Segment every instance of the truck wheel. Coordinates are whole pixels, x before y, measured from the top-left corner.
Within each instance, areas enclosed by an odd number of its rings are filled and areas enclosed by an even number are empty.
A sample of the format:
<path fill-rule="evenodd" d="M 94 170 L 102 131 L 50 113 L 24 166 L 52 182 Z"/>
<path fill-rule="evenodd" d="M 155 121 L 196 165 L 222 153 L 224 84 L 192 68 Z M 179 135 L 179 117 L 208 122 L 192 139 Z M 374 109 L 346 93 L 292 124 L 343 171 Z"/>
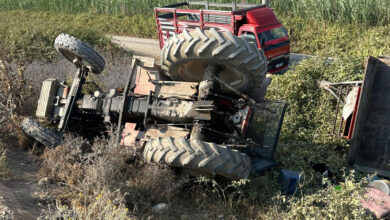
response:
<path fill-rule="evenodd" d="M 197 173 L 212 173 L 232 179 L 236 179 L 247 178 L 250 172 L 250 160 L 248 156 L 238 151 L 218 145 L 197 140 L 193 140 L 181 138 L 166 137 L 168 138 L 158 138 L 149 140 L 146 145 L 143 154 L 145 159 L 149 162 L 166 164 L 173 167 L 183 168 L 187 170 L 191 170 Z"/>
<path fill-rule="evenodd" d="M 22 128 L 26 133 L 37 141 L 50 148 L 54 148 L 62 143 L 62 139 L 60 135 L 53 129 L 49 128 L 46 128 L 39 123 L 32 119 L 28 118 L 27 118 L 23 120 L 22 124 Z"/>
<path fill-rule="evenodd" d="M 203 80 L 204 68 L 209 64 L 219 66 L 223 68 L 218 77 L 228 83 L 233 87 L 245 93 L 249 94 L 252 88 L 259 87 L 266 74 L 267 70 L 267 62 L 264 53 L 253 45 L 248 43 L 244 38 L 238 37 L 229 32 L 218 32 L 214 29 L 202 31 L 198 28 L 194 31 L 189 32 L 185 30 L 181 34 L 170 37 L 162 50 L 162 69 L 166 71 L 167 76 L 173 80 L 198 82 Z M 226 88 L 221 88 L 223 92 L 232 93 Z"/>
<path fill-rule="evenodd" d="M 91 66 L 93 74 L 99 74 L 103 71 L 105 66 L 105 62 L 101 55 L 98 53 L 91 47 L 85 43 L 78 39 L 74 37 L 67 34 L 60 34 L 55 40 L 54 46 L 60 54 L 73 63 L 73 60 L 77 58 L 81 60 L 87 66 Z"/>

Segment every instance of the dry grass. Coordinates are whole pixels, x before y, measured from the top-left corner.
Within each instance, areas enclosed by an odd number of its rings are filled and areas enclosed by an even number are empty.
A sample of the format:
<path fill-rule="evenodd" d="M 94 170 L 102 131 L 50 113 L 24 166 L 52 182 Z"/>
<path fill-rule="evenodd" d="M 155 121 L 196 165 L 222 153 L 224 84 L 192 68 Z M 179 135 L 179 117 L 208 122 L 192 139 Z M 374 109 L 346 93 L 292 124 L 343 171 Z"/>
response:
<path fill-rule="evenodd" d="M 95 214 L 91 214 L 90 206 L 96 203 L 96 198 L 99 197 L 108 201 L 117 207 L 127 207 L 129 211 L 128 215 L 141 215 L 147 213 L 155 203 L 162 202 L 170 203 L 177 187 L 178 189 L 186 180 L 177 180 L 168 168 L 155 165 L 149 165 L 144 163 L 137 153 L 130 148 L 121 147 L 106 139 L 96 139 L 92 145 L 80 138 L 68 137 L 64 144 L 53 150 L 46 150 L 42 157 L 43 161 L 40 173 L 41 177 L 46 177 L 56 186 L 51 192 L 55 199 L 59 199 L 74 210 L 79 210 L 84 220 Z M 99 203 L 101 208 L 96 208 L 96 215 L 101 211 L 104 205 L 108 205 L 108 203 Z"/>
<path fill-rule="evenodd" d="M 1 177 L 7 174 L 8 173 L 7 164 L 7 154 L 6 150 L 5 145 L 1 140 L 0 138 L 0 177 Z"/>
<path fill-rule="evenodd" d="M 0 55 L 0 133 L 0 139 L 6 139 L 6 142 L 13 142 L 11 137 L 16 137 L 17 140 L 20 147 L 26 146 L 27 138 L 22 131 L 19 124 L 24 115 L 30 114 L 33 110 L 30 105 L 32 93 L 32 87 L 26 80 L 24 75 L 25 67 L 21 64 L 15 61 L 11 62 L 4 59 Z M 1 135 L 6 134 L 8 135 Z"/>
<path fill-rule="evenodd" d="M 111 210 L 111 206 L 117 207 L 122 215 L 125 209 L 128 217 L 174 219 L 178 218 L 191 219 L 195 216 L 199 218 L 215 218 L 220 215 L 231 216 L 249 216 L 244 212 L 254 207 L 251 201 L 246 198 L 248 194 L 243 190 L 249 187 L 249 181 L 243 181 L 234 182 L 223 180 L 215 180 L 189 177 L 165 166 L 145 163 L 139 154 L 130 148 L 118 146 L 108 139 L 97 138 L 92 145 L 81 138 L 67 137 L 63 145 L 51 150 L 46 150 L 42 157 L 42 163 L 40 174 L 42 178 L 48 178 L 49 185 L 44 190 L 49 192 L 48 200 L 52 200 L 55 205 L 55 209 L 46 213 L 46 217 L 63 212 L 76 214 L 82 219 L 89 219 L 103 213 L 108 216 L 107 210 Z M 169 212 L 157 215 L 152 212 L 152 207 L 159 203 L 165 203 L 169 205 Z M 257 188 L 259 182 L 254 181 L 251 188 Z M 257 209 L 251 215 L 255 215 Z"/>
<path fill-rule="evenodd" d="M 0 102 L 1 116 L 0 120 L 4 121 L 7 120 L 7 122 L 14 126 L 17 125 L 14 123 L 18 121 L 19 117 L 23 111 L 23 104 L 28 96 L 29 94 L 29 90 L 28 85 L 24 77 L 24 68 L 20 66 L 14 65 L 0 58 Z"/>

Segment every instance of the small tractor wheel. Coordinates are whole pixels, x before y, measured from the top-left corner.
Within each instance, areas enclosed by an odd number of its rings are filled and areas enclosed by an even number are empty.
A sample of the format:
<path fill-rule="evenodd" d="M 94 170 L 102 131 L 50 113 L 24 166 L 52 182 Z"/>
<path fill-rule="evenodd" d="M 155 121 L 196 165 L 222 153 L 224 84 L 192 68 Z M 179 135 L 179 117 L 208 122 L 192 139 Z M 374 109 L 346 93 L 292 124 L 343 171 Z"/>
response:
<path fill-rule="evenodd" d="M 90 46 L 78 39 L 74 37 L 67 34 L 60 34 L 55 40 L 54 46 L 59 53 L 71 62 L 73 63 L 76 58 L 80 60 L 87 66 L 91 66 L 93 74 L 99 74 L 103 71 L 105 66 L 105 62 L 101 55 L 97 52 Z"/>
<path fill-rule="evenodd" d="M 212 173 L 232 179 L 236 179 L 247 178 L 250 172 L 250 160 L 248 156 L 238 151 L 222 146 L 197 140 L 193 140 L 181 138 L 166 137 L 168 138 L 158 138 L 149 140 L 146 145 L 143 154 L 145 159 L 149 162 L 166 164 L 173 167 L 182 168 L 186 170 L 191 170 L 195 173 Z"/>
<path fill-rule="evenodd" d="M 47 147 L 52 148 L 56 147 L 62 143 L 62 139 L 61 137 L 54 129 L 50 128 L 46 128 L 39 123 L 32 119 L 28 118 L 24 119 L 21 125 L 22 125 L 22 129 L 30 136 Z"/>
<path fill-rule="evenodd" d="M 181 81 L 199 82 L 202 81 L 206 66 L 210 65 L 214 65 L 222 68 L 222 70 L 218 75 L 219 78 L 226 82 L 231 86 L 240 91 L 249 94 L 253 88 L 260 86 L 267 72 L 267 62 L 264 53 L 253 45 L 249 43 L 243 38 L 235 36 L 228 31 L 224 32 L 218 32 L 214 29 L 202 31 L 198 28 L 194 31 L 189 32 L 185 30 L 181 34 L 170 37 L 162 50 L 162 69 L 166 71 L 167 76 L 172 80 Z M 225 87 L 221 87 L 222 92 L 231 93 L 231 91 Z"/>

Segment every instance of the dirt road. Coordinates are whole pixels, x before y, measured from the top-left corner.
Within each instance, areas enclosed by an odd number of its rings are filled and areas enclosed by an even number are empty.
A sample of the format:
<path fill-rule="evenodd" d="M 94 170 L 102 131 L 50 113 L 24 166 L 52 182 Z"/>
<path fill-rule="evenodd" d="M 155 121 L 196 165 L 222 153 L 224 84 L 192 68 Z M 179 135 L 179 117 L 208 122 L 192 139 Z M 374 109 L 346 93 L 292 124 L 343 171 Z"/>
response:
<path fill-rule="evenodd" d="M 152 57 L 156 59 L 158 61 L 160 61 L 160 52 L 159 41 L 155 39 L 148 39 L 131 37 L 121 36 L 110 36 L 113 42 L 118 44 L 122 46 L 122 47 L 131 51 L 135 54 L 138 55 Z M 290 55 L 290 65 L 299 63 L 302 60 L 312 57 L 311 55 L 308 55 L 292 53 Z"/>
<path fill-rule="evenodd" d="M 34 160 L 26 152 L 20 151 L 14 147 L 9 147 L 7 151 L 7 160 L 8 162 L 7 167 L 9 171 L 9 176 L 0 179 L 0 219 L 36 219 L 40 215 L 42 208 L 38 204 L 40 201 L 36 172 L 38 171 L 38 166 Z"/>

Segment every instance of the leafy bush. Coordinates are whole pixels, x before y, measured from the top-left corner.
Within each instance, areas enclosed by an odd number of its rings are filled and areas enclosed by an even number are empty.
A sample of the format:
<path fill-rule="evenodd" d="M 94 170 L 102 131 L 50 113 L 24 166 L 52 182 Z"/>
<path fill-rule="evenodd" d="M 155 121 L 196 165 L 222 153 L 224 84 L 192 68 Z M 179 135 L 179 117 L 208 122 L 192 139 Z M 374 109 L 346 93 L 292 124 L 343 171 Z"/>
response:
<path fill-rule="evenodd" d="M 353 57 L 364 58 L 370 55 L 375 56 L 390 53 L 390 27 L 386 25 L 382 26 L 373 26 L 365 27 L 359 24 L 329 23 L 313 19 L 307 19 L 303 17 L 295 17 L 279 16 L 285 26 L 290 30 L 291 47 L 294 52 L 316 55 L 327 57 L 351 56 Z"/>
<path fill-rule="evenodd" d="M 284 100 L 289 103 L 285 117 L 278 148 L 276 154 L 277 160 L 290 169 L 304 170 L 307 175 L 312 175 L 314 171 L 310 163 L 325 163 L 332 172 L 338 173 L 342 167 L 347 165 L 346 162 L 347 144 L 341 138 L 331 135 L 337 102 L 331 94 L 319 87 L 319 81 L 324 80 L 334 82 L 361 79 L 363 70 L 363 60 L 359 58 L 346 56 L 347 57 L 339 57 L 331 60 L 316 58 L 303 61 L 298 65 L 293 67 L 285 75 L 273 77 L 273 81 L 268 91 L 268 99 Z"/>
<path fill-rule="evenodd" d="M 329 127 L 329 120 L 335 113 L 335 102 L 332 96 L 319 87 L 319 81 L 324 80 L 336 82 L 350 80 L 357 80 L 362 78 L 363 68 L 363 60 L 352 57 L 339 57 L 332 60 L 328 60 L 319 58 L 315 58 L 303 61 L 298 65 L 291 68 L 291 70 L 282 76 L 275 76 L 267 94 L 270 99 L 283 100 L 289 103 L 289 105 L 283 127 L 287 134 L 302 138 L 318 134 L 318 129 Z"/>
<path fill-rule="evenodd" d="M 301 191 L 297 197 L 292 197 L 289 199 L 284 196 L 279 197 L 280 203 L 286 205 L 286 209 L 277 208 L 277 212 L 269 211 L 266 219 L 348 219 L 373 219 L 373 216 L 361 206 L 360 200 L 363 199 L 366 191 L 364 187 L 367 185 L 367 178 L 356 181 L 355 173 L 352 170 L 349 175 L 343 174 L 343 181 L 339 182 L 337 186 L 329 183 L 327 187 L 316 191 L 308 191 L 310 192 Z"/>

